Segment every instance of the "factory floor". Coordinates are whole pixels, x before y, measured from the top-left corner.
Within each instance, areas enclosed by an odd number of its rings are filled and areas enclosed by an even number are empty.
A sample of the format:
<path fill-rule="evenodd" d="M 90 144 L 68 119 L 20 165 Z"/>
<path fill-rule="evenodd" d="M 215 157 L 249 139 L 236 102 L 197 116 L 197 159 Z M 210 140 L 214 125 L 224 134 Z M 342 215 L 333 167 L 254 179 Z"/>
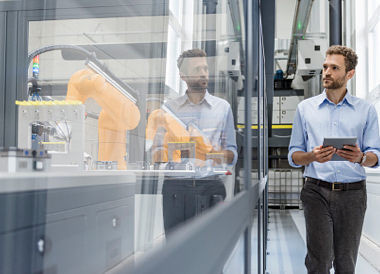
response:
<path fill-rule="evenodd" d="M 304 216 L 302 210 L 296 209 L 283 210 L 277 209 L 269 209 L 268 239 L 269 237 L 268 245 L 267 266 L 267 273 L 272 274 L 300 274 L 307 273 L 306 269 L 304 265 L 304 260 L 306 252 L 306 245 L 305 241 L 306 237 Z M 356 270 L 356 274 L 378 274 L 379 272 L 375 270 L 376 269 L 359 254 Z M 330 273 L 335 273 L 332 269 Z"/>
<path fill-rule="evenodd" d="M 306 253 L 306 242 L 305 223 L 302 209 L 275 209 L 269 208 L 268 238 L 267 249 L 267 274 L 307 274 L 304 264 L 304 260 Z M 136 197 L 137 205 L 148 203 L 141 200 L 148 199 L 152 205 L 148 208 L 155 208 L 154 218 L 149 218 L 143 214 L 145 210 L 139 209 L 137 216 L 142 217 L 137 219 L 135 224 L 140 224 L 140 227 L 150 227 L 154 231 L 145 231 L 137 230 L 136 241 L 136 251 L 149 250 L 152 246 L 152 240 L 155 246 L 165 245 L 165 236 L 163 231 L 162 214 L 162 201 L 160 197 L 156 195 L 153 200 L 148 194 L 147 197 Z M 222 274 L 244 274 L 244 237 L 241 235 L 223 269 Z M 357 263 L 356 274 L 380 274 L 363 256 L 359 255 Z M 257 274 L 257 218 L 255 218 L 252 227 L 252 272 Z M 147 219 L 151 220 L 154 219 L 153 224 L 148 225 L 142 222 Z M 145 238 L 147 234 L 152 235 L 151 240 Z M 141 252 L 136 252 L 137 256 Z M 335 273 L 332 269 L 331 273 Z"/>

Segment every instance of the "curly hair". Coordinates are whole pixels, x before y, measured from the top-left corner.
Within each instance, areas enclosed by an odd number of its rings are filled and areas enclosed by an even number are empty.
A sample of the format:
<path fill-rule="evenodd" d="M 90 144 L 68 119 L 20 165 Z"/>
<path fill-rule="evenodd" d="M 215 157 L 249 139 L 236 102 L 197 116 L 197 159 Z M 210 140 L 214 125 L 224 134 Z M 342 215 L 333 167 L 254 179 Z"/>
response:
<path fill-rule="evenodd" d="M 345 61 L 346 71 L 347 72 L 351 70 L 355 69 L 356 66 L 358 62 L 358 57 L 354 50 L 348 47 L 340 45 L 333 45 L 328 48 L 326 52 L 326 56 L 329 55 L 340 55 L 344 56 Z"/>
<path fill-rule="evenodd" d="M 207 57 L 207 55 L 205 51 L 201 49 L 195 48 L 196 49 L 192 49 L 184 51 L 178 58 L 177 61 L 177 66 L 180 72 L 183 73 L 186 66 L 182 66 L 184 65 L 184 61 L 186 58 L 203 57 Z"/>

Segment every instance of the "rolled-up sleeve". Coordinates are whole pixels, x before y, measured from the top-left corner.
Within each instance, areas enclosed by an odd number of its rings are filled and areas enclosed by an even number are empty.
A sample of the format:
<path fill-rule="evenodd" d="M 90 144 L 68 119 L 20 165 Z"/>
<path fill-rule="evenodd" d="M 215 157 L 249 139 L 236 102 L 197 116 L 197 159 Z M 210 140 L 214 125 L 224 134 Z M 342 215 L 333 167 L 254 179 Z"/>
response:
<path fill-rule="evenodd" d="M 371 152 L 377 155 L 378 160 L 375 166 L 370 167 L 375 168 L 379 167 L 380 151 L 380 140 L 379 131 L 378 116 L 376 111 L 374 107 L 371 105 L 369 110 L 368 113 L 368 117 L 366 126 L 363 135 L 363 142 L 361 150 L 366 153 L 367 152 Z"/>
<path fill-rule="evenodd" d="M 305 137 L 302 120 L 299 107 L 297 107 L 297 109 L 293 124 L 291 137 L 289 145 L 288 160 L 289 164 L 293 167 L 294 167 L 298 168 L 303 166 L 295 164 L 292 158 L 293 153 L 297 151 L 301 151 L 306 152 L 306 142 Z"/>
<path fill-rule="evenodd" d="M 231 108 L 228 105 L 228 108 L 225 126 L 222 133 L 224 136 L 225 143 L 222 141 L 222 143 L 223 149 L 228 150 L 233 152 L 234 156 L 233 163 L 232 161 L 231 165 L 235 165 L 236 163 L 238 158 L 236 140 L 236 132 L 235 132 L 233 116 Z"/>

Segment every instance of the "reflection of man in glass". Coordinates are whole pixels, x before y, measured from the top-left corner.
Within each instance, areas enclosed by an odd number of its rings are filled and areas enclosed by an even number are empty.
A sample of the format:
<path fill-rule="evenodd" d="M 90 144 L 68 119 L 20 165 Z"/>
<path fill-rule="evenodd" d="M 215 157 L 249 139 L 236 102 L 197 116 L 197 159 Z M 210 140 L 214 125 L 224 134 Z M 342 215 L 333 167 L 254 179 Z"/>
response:
<path fill-rule="evenodd" d="M 168 102 L 162 108 L 173 114 L 186 130 L 171 143 L 171 134 L 169 129 L 164 142 L 165 147 L 164 151 L 170 150 L 171 144 L 195 143 L 195 151 L 196 165 L 204 166 L 205 162 L 215 154 L 221 157 L 215 161 L 221 161 L 229 165 L 235 164 L 237 159 L 237 151 L 232 111 L 228 102 L 220 98 L 210 95 L 207 90 L 209 75 L 206 54 L 202 49 L 192 49 L 182 53 L 177 61 L 181 79 L 187 83 L 187 89 L 186 94 Z M 164 224 L 166 232 L 178 224 L 212 206 L 217 201 L 223 200 L 226 195 L 225 187 L 221 179 L 214 175 L 208 175 L 189 178 L 177 178 L 165 179 L 163 187 L 163 200 Z M 182 151 L 176 157 L 185 158 L 191 158 Z M 173 161 L 177 161 L 174 154 Z"/>

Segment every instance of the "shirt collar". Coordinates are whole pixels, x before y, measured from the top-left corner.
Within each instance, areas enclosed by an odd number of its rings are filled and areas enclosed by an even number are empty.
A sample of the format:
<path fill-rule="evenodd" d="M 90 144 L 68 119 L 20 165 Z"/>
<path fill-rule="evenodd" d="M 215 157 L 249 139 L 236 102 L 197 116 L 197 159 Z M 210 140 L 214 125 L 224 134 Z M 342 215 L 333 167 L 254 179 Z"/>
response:
<path fill-rule="evenodd" d="M 209 93 L 207 89 L 204 97 L 199 104 L 199 105 L 205 102 L 211 107 L 214 105 L 212 96 Z M 193 104 L 189 99 L 186 90 L 186 93 L 178 98 L 178 102 L 180 106 L 182 106 L 186 104 Z"/>
<path fill-rule="evenodd" d="M 346 103 L 351 106 L 354 107 L 353 97 L 347 90 L 346 94 L 342 101 L 338 103 L 338 105 Z M 326 91 L 324 88 L 323 92 L 318 99 L 318 105 L 321 106 L 325 103 L 329 103 L 327 102 L 333 103 L 327 98 Z"/>
<path fill-rule="evenodd" d="M 354 103 L 353 96 L 349 93 L 348 89 L 346 93 L 346 94 L 343 100 L 343 102 L 345 102 L 349 104 L 350 106 L 354 107 Z"/>
<path fill-rule="evenodd" d="M 212 96 L 209 94 L 208 90 L 206 90 L 206 93 L 204 99 L 211 107 L 214 105 L 214 101 Z"/>

